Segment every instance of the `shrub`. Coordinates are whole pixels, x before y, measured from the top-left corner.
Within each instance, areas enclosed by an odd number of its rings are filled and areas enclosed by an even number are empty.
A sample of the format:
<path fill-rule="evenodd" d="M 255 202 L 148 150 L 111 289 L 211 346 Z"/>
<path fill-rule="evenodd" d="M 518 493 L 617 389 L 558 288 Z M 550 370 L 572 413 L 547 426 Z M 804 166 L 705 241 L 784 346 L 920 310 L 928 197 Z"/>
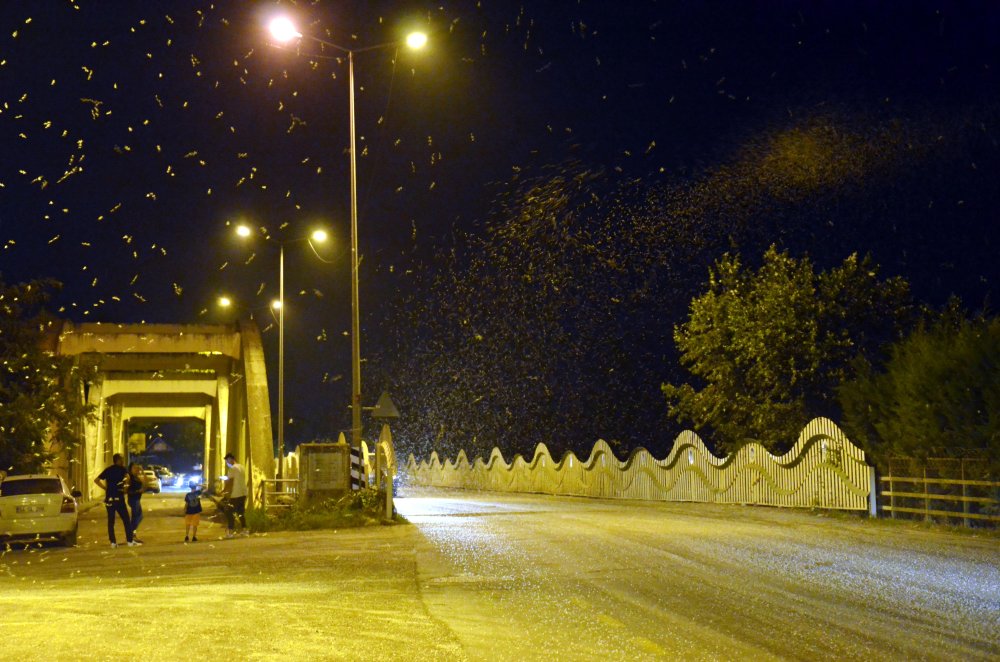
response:
<path fill-rule="evenodd" d="M 1000 466 L 1000 384 L 996 378 L 1000 366 L 1000 318 L 958 319 L 953 312 L 929 325 L 923 325 L 907 338 L 894 346 L 884 371 L 867 370 L 839 391 L 845 413 L 845 429 L 879 460 L 891 455 L 924 458 L 934 456 L 979 456 L 990 460 L 994 467 Z"/>
<path fill-rule="evenodd" d="M 247 523 L 251 531 L 258 532 L 266 531 L 309 530 L 350 528 L 405 521 L 398 517 L 388 520 L 384 518 L 385 493 L 372 488 L 355 491 L 337 499 L 326 499 L 309 503 L 298 502 L 287 508 L 265 513 L 262 508 L 247 510 Z"/>

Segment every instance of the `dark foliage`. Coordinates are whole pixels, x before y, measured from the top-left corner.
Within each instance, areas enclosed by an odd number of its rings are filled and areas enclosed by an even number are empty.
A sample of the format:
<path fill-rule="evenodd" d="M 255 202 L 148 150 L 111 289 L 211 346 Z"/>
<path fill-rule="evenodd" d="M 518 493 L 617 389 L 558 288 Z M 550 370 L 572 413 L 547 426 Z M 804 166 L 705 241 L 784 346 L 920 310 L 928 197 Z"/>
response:
<path fill-rule="evenodd" d="M 689 319 L 675 328 L 674 336 L 681 353 L 681 361 L 697 379 L 696 384 L 663 384 L 671 415 L 713 439 L 718 450 L 731 452 L 748 440 L 757 440 L 773 452 L 785 452 L 794 443 L 802 427 L 815 416 L 838 418 L 833 393 L 850 373 L 850 365 L 858 356 L 877 361 L 884 346 L 897 337 L 914 316 L 906 282 L 899 278 L 880 280 L 870 260 L 850 256 L 834 269 L 817 273 L 808 258 L 796 259 L 771 247 L 765 252 L 762 266 L 757 270 L 746 268 L 737 257 L 725 255 L 710 272 L 709 289 L 692 302 Z"/>
<path fill-rule="evenodd" d="M 865 368 L 857 379 L 844 385 L 839 394 L 845 411 L 844 428 L 882 464 L 891 456 L 916 457 L 985 457 L 995 466 L 1000 465 L 1000 382 L 996 379 L 1000 366 L 1000 318 L 980 316 L 974 319 L 963 317 L 953 306 L 935 321 L 924 324 L 894 347 L 884 369 Z"/>
<path fill-rule="evenodd" d="M 0 468 L 10 473 L 29 473 L 43 470 L 58 454 L 74 447 L 79 442 L 80 424 L 89 411 L 82 398 L 82 376 L 70 357 L 55 357 L 46 345 L 52 345 L 52 335 L 58 328 L 58 323 L 44 311 L 44 305 L 60 284 L 50 281 L 8 285 L 0 281 Z"/>

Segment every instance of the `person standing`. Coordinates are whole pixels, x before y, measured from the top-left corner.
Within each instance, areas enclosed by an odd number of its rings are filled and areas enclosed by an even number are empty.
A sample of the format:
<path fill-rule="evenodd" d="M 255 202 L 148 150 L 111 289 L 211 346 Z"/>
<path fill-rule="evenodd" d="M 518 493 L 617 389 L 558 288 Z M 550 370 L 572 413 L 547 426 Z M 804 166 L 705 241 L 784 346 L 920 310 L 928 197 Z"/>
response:
<path fill-rule="evenodd" d="M 202 511 L 202 505 L 200 499 L 202 493 L 201 486 L 195 481 L 191 481 L 189 484 L 190 491 L 185 494 L 185 534 L 184 542 L 197 542 L 197 529 L 200 522 L 200 514 Z"/>
<path fill-rule="evenodd" d="M 145 488 L 142 467 L 134 462 L 129 464 L 128 473 L 128 479 L 127 501 L 131 517 L 131 523 L 133 531 L 133 540 L 138 543 L 142 543 L 138 536 L 139 526 L 143 519 L 143 512 L 141 502 L 141 495 L 145 492 Z"/>
<path fill-rule="evenodd" d="M 124 525 L 128 546 L 136 546 L 140 544 L 134 541 L 132 526 L 125 502 L 125 490 L 127 489 L 128 473 L 124 466 L 124 457 L 116 452 L 113 456 L 113 463 L 104 469 L 95 480 L 95 484 L 105 491 L 105 504 L 107 515 L 108 536 L 112 548 L 116 548 L 117 544 L 115 532 L 115 513 L 119 515 Z"/>
<path fill-rule="evenodd" d="M 224 458 L 227 466 L 227 471 L 223 494 L 224 499 L 228 502 L 228 506 L 225 510 L 228 522 L 227 538 L 235 536 L 236 520 L 238 516 L 244 536 L 250 534 L 246 528 L 245 507 L 247 492 L 247 486 L 245 470 L 241 465 L 237 463 L 232 453 L 227 453 Z"/>

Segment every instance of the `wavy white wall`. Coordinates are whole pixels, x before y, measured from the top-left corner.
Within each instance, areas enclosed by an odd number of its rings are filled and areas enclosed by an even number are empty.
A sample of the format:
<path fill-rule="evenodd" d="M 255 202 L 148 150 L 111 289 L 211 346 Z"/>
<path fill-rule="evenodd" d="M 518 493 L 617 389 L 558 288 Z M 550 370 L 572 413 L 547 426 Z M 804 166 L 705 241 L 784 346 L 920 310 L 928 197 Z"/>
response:
<path fill-rule="evenodd" d="M 782 456 L 773 456 L 761 444 L 749 443 L 731 456 L 720 458 L 710 453 L 696 433 L 686 430 L 677 437 L 667 458 L 657 461 L 646 449 L 636 449 L 624 460 L 618 460 L 606 442 L 598 440 L 587 459 L 581 460 L 569 451 L 556 461 L 543 443 L 537 446 L 531 461 L 517 454 L 509 464 L 495 447 L 487 460 L 469 461 L 464 451 L 459 452 L 454 462 L 440 459 L 435 451 L 428 460 L 418 462 L 411 454 L 406 468 L 411 484 L 481 490 L 651 500 L 710 502 L 857 510 L 867 510 L 871 487 L 870 470 L 863 451 L 848 440 L 836 424 L 825 418 L 816 418 L 804 428 L 792 449 Z"/>

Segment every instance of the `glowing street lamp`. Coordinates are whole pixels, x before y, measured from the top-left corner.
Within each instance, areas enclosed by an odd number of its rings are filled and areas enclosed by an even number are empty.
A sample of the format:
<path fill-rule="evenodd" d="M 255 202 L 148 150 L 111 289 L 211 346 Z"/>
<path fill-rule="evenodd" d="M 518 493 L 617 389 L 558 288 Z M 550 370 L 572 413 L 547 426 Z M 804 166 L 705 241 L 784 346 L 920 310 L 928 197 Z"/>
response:
<path fill-rule="evenodd" d="M 426 46 L 428 39 L 427 34 L 420 32 L 412 32 L 406 38 L 406 43 L 408 47 L 414 50 L 419 50 Z"/>
<path fill-rule="evenodd" d="M 307 237 L 279 242 L 279 298 L 271 303 L 271 307 L 278 312 L 279 342 L 278 393 L 278 445 L 279 455 L 278 478 L 283 478 L 283 466 L 285 451 L 284 431 L 285 427 L 284 404 L 284 293 L 284 252 L 285 244 L 303 241 L 309 242 L 311 247 L 313 243 L 324 243 L 328 238 L 326 231 L 317 228 Z M 245 224 L 239 224 L 235 230 L 238 237 L 247 239 L 253 234 L 253 230 Z M 219 305 L 225 305 L 220 297 Z"/>
<path fill-rule="evenodd" d="M 379 49 L 397 45 L 400 42 L 391 42 L 355 49 L 348 48 L 310 36 L 305 36 L 299 32 L 292 21 L 286 17 L 279 17 L 272 20 L 269 25 L 271 35 L 276 41 L 285 42 L 304 38 L 345 53 L 348 57 L 350 156 L 351 246 L 352 362 L 352 392 L 351 405 L 352 419 L 351 442 L 353 447 L 360 448 L 362 431 L 361 414 L 360 329 L 359 316 L 359 272 L 357 214 L 357 191 L 354 58 L 355 53 Z M 417 51 L 427 45 L 428 38 L 426 34 L 419 32 L 413 32 L 405 38 L 406 46 Z"/>
<path fill-rule="evenodd" d="M 217 307 L 224 309 L 237 308 L 249 313 L 252 318 L 255 312 L 266 308 L 270 310 L 275 322 L 277 323 L 277 318 L 275 313 L 281 306 L 281 302 L 276 299 L 266 306 L 261 307 L 249 308 L 237 303 L 233 298 L 227 295 L 219 295 L 216 300 Z"/>
<path fill-rule="evenodd" d="M 274 38 L 279 41 L 284 42 L 303 37 L 295 28 L 295 26 L 288 17 L 280 16 L 273 19 L 269 25 L 269 30 Z"/>

